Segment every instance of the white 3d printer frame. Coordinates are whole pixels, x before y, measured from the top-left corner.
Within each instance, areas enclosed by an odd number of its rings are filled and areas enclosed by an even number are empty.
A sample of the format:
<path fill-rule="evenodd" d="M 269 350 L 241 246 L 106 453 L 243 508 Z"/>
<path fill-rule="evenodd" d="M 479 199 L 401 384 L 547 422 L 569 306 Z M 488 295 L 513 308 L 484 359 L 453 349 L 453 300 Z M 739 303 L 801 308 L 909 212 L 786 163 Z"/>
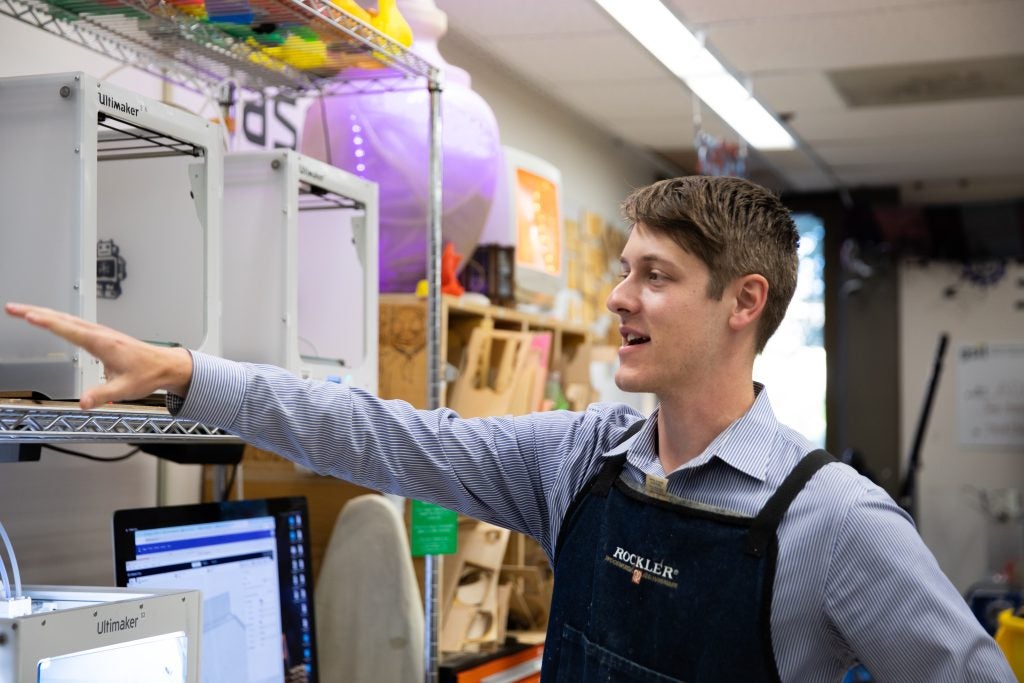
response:
<path fill-rule="evenodd" d="M 77 72 L 0 79 L 0 219 L 3 223 L 0 253 L 0 291 L 5 299 L 43 305 L 110 326 L 155 343 L 181 345 L 214 354 L 220 354 L 220 242 L 224 142 L 219 127 L 201 117 Z M 103 380 L 101 364 L 66 342 L 0 315 L 0 392 L 38 392 L 54 399 L 74 399 Z"/>
<path fill-rule="evenodd" d="M 378 185 L 291 150 L 228 153 L 225 157 L 223 291 L 224 311 L 222 337 L 224 356 L 234 360 L 278 365 L 304 378 L 349 384 L 377 393 L 378 281 Z"/>

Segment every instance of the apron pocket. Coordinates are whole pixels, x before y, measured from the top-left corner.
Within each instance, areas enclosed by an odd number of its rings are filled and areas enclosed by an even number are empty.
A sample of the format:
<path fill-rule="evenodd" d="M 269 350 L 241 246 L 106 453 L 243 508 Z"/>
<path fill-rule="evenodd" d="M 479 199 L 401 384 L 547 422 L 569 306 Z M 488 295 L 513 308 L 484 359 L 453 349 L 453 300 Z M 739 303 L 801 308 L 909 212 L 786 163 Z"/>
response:
<path fill-rule="evenodd" d="M 583 633 L 564 623 L 559 647 L 557 676 L 556 683 L 580 683 L 584 681 L 613 681 L 617 683 L 685 683 L 680 680 L 657 672 L 627 659 L 590 641 Z"/>

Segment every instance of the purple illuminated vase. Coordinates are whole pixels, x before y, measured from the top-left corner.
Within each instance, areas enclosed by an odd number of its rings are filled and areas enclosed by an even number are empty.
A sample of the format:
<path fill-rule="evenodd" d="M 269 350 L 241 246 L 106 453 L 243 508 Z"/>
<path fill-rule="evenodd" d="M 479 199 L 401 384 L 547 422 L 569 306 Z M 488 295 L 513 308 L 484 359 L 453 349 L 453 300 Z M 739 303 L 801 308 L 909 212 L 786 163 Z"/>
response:
<path fill-rule="evenodd" d="M 306 114 L 301 147 L 303 152 L 379 184 L 380 197 L 380 292 L 412 292 L 426 273 L 426 250 L 429 192 L 429 94 L 423 80 L 405 82 L 400 90 L 330 96 L 312 104 Z M 412 28 L 415 41 L 411 49 L 432 64 L 442 69 L 444 89 L 441 95 L 443 164 L 443 203 L 442 236 L 445 243 L 452 243 L 465 262 L 474 250 L 488 216 L 499 175 L 501 152 L 497 122 L 488 104 L 471 89 L 468 73 L 444 62 L 435 43 L 446 29 L 446 15 L 429 1 L 399 1 L 399 7 Z"/>

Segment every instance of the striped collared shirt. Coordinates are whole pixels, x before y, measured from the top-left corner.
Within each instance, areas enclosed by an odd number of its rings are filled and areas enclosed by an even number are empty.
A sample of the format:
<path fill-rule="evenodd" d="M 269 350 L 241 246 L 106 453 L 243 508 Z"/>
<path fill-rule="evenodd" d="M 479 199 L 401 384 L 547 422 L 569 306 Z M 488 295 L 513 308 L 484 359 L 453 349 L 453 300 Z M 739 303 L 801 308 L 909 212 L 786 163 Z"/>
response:
<path fill-rule="evenodd" d="M 420 411 L 401 401 L 383 401 L 359 389 L 301 380 L 279 368 L 231 362 L 194 352 L 193 379 L 184 402 L 170 396 L 169 407 L 183 417 L 224 429 L 261 448 L 272 451 L 323 474 L 339 477 L 374 489 L 431 502 L 535 537 L 551 559 L 563 517 L 572 499 L 608 456 L 628 451 L 623 477 L 641 485 L 648 474 L 667 478 L 669 495 L 753 517 L 812 445 L 776 420 L 765 389 L 759 387 L 751 410 L 723 431 L 700 455 L 666 476 L 656 453 L 656 413 L 628 442 L 614 446 L 641 415 L 626 405 L 596 404 L 581 412 L 556 411 L 525 416 L 462 419 L 451 410 Z M 1014 681 L 1004 657 L 926 549 L 909 518 L 884 491 L 843 464 L 831 464 L 819 472 L 794 501 L 778 530 L 779 552 L 771 615 L 773 646 L 783 681 L 839 681 L 855 660 L 862 661 L 877 680 L 904 683 Z"/>

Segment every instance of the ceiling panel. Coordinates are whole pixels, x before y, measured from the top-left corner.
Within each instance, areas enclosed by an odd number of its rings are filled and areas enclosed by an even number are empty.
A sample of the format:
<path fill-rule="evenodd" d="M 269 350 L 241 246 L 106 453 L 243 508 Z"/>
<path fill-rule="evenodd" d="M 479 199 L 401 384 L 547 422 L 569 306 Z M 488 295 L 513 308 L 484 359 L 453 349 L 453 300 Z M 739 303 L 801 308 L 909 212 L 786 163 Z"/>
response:
<path fill-rule="evenodd" d="M 885 165 L 896 163 L 903 165 L 914 164 L 926 168 L 934 164 L 956 162 L 970 158 L 977 158 L 996 163 L 1005 160 L 1015 160 L 1020 164 L 1020 150 L 1007 148 L 1003 138 L 996 136 L 980 136 L 972 138 L 959 138 L 944 141 L 940 144 L 924 138 L 895 138 L 877 144 L 839 144 L 831 143 L 819 145 L 815 148 L 836 170 L 844 166 L 874 163 Z"/>
<path fill-rule="evenodd" d="M 663 0 L 694 27 L 704 30 L 712 50 L 749 81 L 756 96 L 771 110 L 784 116 L 806 147 L 787 153 L 753 154 L 750 165 L 760 174 L 771 166 L 790 188 L 824 189 L 838 176 L 847 184 L 883 185 L 952 175 L 986 177 L 1023 172 L 1013 150 L 1024 150 L 1024 96 L 894 106 L 848 108 L 826 73 L 836 69 L 926 64 L 1024 53 L 1024 0 L 757 0 Z M 569 109 L 625 141 L 676 158 L 692 158 L 694 132 L 688 91 L 590 0 L 487 0 L 438 0 L 448 13 L 451 30 Z M 736 137 L 713 115 L 706 115 L 706 129 L 715 134 Z M 835 166 L 821 168 L 819 159 Z"/>
<path fill-rule="evenodd" d="M 692 100 L 685 88 L 671 78 L 657 79 L 639 79 L 615 82 L 570 83 L 562 86 L 559 93 L 562 100 L 591 112 L 600 120 L 609 120 L 642 116 L 650 112 L 671 114 L 688 118 L 692 117 Z"/>
<path fill-rule="evenodd" d="M 837 170 L 837 174 L 848 187 L 867 186 L 879 186 L 879 176 L 885 178 L 885 185 L 946 180 L 963 180 L 964 185 L 994 182 L 1001 178 L 1020 175 L 1020 164 L 1006 159 L 992 160 L 983 160 L 973 157 L 953 161 L 941 165 L 933 164 L 925 166 L 911 162 L 901 163 L 897 162 L 889 163 L 873 161 L 869 164 L 852 168 Z"/>
<path fill-rule="evenodd" d="M 809 109 L 826 110 L 845 108 L 845 104 L 832 84 L 824 73 L 816 71 L 806 71 L 797 73 L 780 73 L 756 78 L 752 85 L 754 95 L 767 107 L 778 114 Z"/>
<path fill-rule="evenodd" d="M 448 14 L 450 25 L 457 26 L 460 31 L 490 37 L 506 37 L 523 36 L 527 37 L 550 36 L 568 38 L 574 35 L 598 32 L 617 31 L 617 25 L 600 7 L 590 0 L 521 0 L 514 2 L 495 0 L 436 0 L 436 5 Z"/>
<path fill-rule="evenodd" d="M 755 22 L 728 24 L 708 29 L 708 43 L 734 68 L 751 75 L 779 70 L 804 69 L 829 69 L 853 66 L 884 65 L 1020 53 L 1022 44 L 1021 29 L 1024 25 L 1024 1 L 1008 0 L 980 4 L 892 8 L 842 16 L 814 15 L 765 18 Z"/>
<path fill-rule="evenodd" d="M 763 0 L 666 0 L 665 4 L 671 8 L 690 25 L 699 28 L 707 24 L 752 22 L 767 19 L 783 19 L 796 16 L 813 15 L 833 16 L 854 14 L 905 7 L 949 5 L 949 0 L 774 0 L 770 3 Z M 992 0 L 960 0 L 964 4 L 982 4 Z"/>
<path fill-rule="evenodd" d="M 923 106 L 902 106 L 880 107 L 855 110 L 846 109 L 812 110 L 800 111 L 791 124 L 802 138 L 813 143 L 840 139 L 865 141 L 878 138 L 921 137 L 931 138 L 937 145 L 954 138 L 969 138 L 979 134 L 995 133 L 1006 136 L 1008 145 L 1021 140 L 1024 135 L 1024 97 L 996 101 L 972 101 L 964 103 L 945 103 Z"/>
<path fill-rule="evenodd" d="M 673 142 L 687 141 L 685 146 L 693 147 L 694 128 L 691 118 L 682 116 L 666 116 L 662 117 L 648 116 L 639 116 L 631 118 L 626 117 L 610 120 L 617 132 L 626 140 L 636 145 L 657 149 L 667 148 Z"/>
<path fill-rule="evenodd" d="M 517 70 L 529 78 L 548 83 L 611 83 L 637 79 L 666 78 L 667 71 L 645 50 L 639 47 L 630 36 L 618 32 L 575 36 L 570 48 L 563 37 L 545 36 L 489 39 L 484 45 L 491 54 L 500 60 L 515 64 Z"/>

